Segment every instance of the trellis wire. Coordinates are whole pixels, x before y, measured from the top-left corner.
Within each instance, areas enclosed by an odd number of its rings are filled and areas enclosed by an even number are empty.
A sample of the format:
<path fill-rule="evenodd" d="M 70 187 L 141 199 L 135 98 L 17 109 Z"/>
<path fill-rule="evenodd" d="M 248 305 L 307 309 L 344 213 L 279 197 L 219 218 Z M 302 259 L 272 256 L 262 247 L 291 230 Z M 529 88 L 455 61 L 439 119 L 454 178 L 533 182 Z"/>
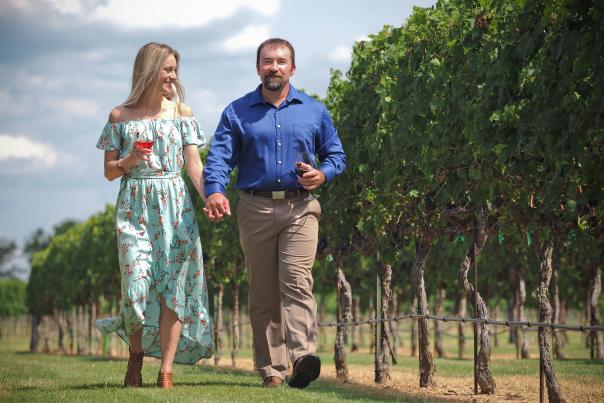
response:
<path fill-rule="evenodd" d="M 446 322 L 475 322 L 497 326 L 534 328 L 541 327 L 549 327 L 553 329 L 560 329 L 587 332 L 585 331 L 604 331 L 604 326 L 591 326 L 568 324 L 551 323 L 545 322 L 521 321 L 497 320 L 476 318 L 454 317 L 414 314 L 410 314 L 412 313 L 394 317 L 378 319 L 371 319 L 360 321 L 336 322 L 319 322 L 318 327 L 355 326 L 367 324 L 371 324 L 410 319 L 424 318 L 430 320 L 436 320 Z M 250 320 L 236 325 L 239 327 L 250 324 Z M 501 334 L 506 331 L 501 331 L 496 334 Z M 227 330 L 225 327 L 218 331 Z M 451 336 L 445 333 L 446 336 Z"/>
<path fill-rule="evenodd" d="M 578 331 L 604 331 L 604 326 L 591 326 L 564 324 L 544 322 L 522 321 L 499 320 L 476 318 L 453 317 L 430 315 L 425 315 L 409 313 L 398 317 L 382 318 L 381 320 L 371 319 L 360 321 L 338 322 L 319 322 L 318 326 L 323 327 L 346 326 L 353 326 L 367 324 L 374 324 L 379 322 L 396 321 L 407 319 L 415 319 L 424 318 L 430 320 L 436 320 L 446 322 L 457 322 L 468 323 L 476 322 L 479 324 L 484 324 L 500 326 L 514 327 L 518 326 L 523 327 L 548 327 L 554 329 L 560 329 Z"/>

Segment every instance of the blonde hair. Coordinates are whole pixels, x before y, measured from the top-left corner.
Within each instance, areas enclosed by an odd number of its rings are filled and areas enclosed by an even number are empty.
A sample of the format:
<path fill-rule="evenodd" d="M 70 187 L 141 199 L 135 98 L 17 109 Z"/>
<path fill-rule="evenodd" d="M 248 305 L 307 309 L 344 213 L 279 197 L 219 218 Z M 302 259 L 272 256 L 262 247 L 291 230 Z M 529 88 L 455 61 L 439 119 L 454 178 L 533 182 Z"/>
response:
<path fill-rule="evenodd" d="M 132 106 L 157 96 L 161 70 L 166 59 L 171 55 L 175 57 L 178 69 L 180 59 L 180 55 L 176 50 L 165 44 L 150 42 L 139 49 L 134 63 L 131 86 L 131 91 L 127 99 L 121 106 Z M 172 93 L 167 97 L 176 103 L 178 111 L 180 108 L 180 103 L 184 101 L 184 89 L 178 79 L 172 84 Z"/>

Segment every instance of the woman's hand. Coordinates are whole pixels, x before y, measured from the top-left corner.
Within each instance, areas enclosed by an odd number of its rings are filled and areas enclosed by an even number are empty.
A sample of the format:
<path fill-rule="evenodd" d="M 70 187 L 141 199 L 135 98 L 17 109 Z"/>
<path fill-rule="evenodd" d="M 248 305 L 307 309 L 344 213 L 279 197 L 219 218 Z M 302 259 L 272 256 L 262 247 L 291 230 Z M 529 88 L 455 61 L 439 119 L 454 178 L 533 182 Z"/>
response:
<path fill-rule="evenodd" d="M 226 216 L 231 216 L 230 205 L 228 200 L 223 194 L 219 193 L 213 193 L 207 197 L 203 211 L 207 218 L 212 221 L 220 221 Z"/>
<path fill-rule="evenodd" d="M 140 148 L 135 145 L 130 153 L 125 157 L 121 161 L 121 166 L 128 170 L 132 169 L 140 163 L 140 161 L 148 161 L 149 157 L 152 153 L 151 149 Z"/>

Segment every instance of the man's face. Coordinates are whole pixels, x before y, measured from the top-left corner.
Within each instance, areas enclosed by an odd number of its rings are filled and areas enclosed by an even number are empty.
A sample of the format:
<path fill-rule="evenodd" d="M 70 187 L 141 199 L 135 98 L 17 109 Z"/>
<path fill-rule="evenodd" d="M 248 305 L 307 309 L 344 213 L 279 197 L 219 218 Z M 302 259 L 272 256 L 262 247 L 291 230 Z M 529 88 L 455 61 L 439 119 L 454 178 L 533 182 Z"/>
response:
<path fill-rule="evenodd" d="M 279 91 L 289 82 L 289 78 L 295 73 L 295 66 L 292 65 L 290 49 L 285 46 L 265 46 L 261 51 L 257 71 L 264 88 L 271 91 Z"/>

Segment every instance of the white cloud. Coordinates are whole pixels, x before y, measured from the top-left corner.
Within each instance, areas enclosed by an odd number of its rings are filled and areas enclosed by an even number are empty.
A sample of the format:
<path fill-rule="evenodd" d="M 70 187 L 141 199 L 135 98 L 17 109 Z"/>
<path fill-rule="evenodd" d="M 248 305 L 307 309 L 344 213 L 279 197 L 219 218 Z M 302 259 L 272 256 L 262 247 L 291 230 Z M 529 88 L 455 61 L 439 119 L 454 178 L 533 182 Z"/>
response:
<path fill-rule="evenodd" d="M 7 0 L 0 3 L 0 10 L 3 11 L 15 9 L 27 15 L 31 15 L 35 10 L 36 6 L 34 2 L 30 0 Z"/>
<path fill-rule="evenodd" d="M 11 159 L 24 160 L 30 160 L 34 166 L 42 168 L 50 168 L 55 166 L 58 160 L 58 153 L 53 146 L 32 140 L 24 136 L 19 135 L 15 136 L 4 134 L 0 134 L 0 162 Z"/>
<path fill-rule="evenodd" d="M 99 111 L 99 107 L 95 100 L 85 98 L 71 97 L 67 97 L 63 98 L 47 98 L 42 100 L 42 105 L 54 113 L 59 113 L 63 116 L 84 117 L 88 117 L 95 116 Z"/>
<path fill-rule="evenodd" d="M 52 4 L 63 14 L 74 14 L 81 13 L 83 10 L 81 2 L 78 0 L 51 0 Z"/>
<path fill-rule="evenodd" d="M 239 33 L 227 39 L 224 43 L 224 45 L 228 51 L 239 51 L 245 49 L 252 49 L 257 48 L 258 44 L 269 37 L 269 30 L 267 26 L 248 26 Z"/>
<path fill-rule="evenodd" d="M 127 28 L 154 28 L 167 26 L 182 27 L 202 26 L 214 20 L 225 18 L 233 14 L 241 8 L 246 8 L 267 17 L 275 15 L 280 6 L 280 0 L 231 0 L 209 1 L 173 0 L 169 1 L 131 0 L 109 0 L 90 14 L 81 8 L 81 3 L 74 0 L 47 0 L 52 2 L 56 9 L 64 14 L 79 14 L 83 17 L 108 21 Z"/>
<path fill-rule="evenodd" d="M 351 58 L 351 53 L 352 51 L 350 47 L 346 46 L 339 46 L 336 48 L 329 54 L 328 59 L 331 61 L 341 63 L 345 63 L 350 62 Z"/>

